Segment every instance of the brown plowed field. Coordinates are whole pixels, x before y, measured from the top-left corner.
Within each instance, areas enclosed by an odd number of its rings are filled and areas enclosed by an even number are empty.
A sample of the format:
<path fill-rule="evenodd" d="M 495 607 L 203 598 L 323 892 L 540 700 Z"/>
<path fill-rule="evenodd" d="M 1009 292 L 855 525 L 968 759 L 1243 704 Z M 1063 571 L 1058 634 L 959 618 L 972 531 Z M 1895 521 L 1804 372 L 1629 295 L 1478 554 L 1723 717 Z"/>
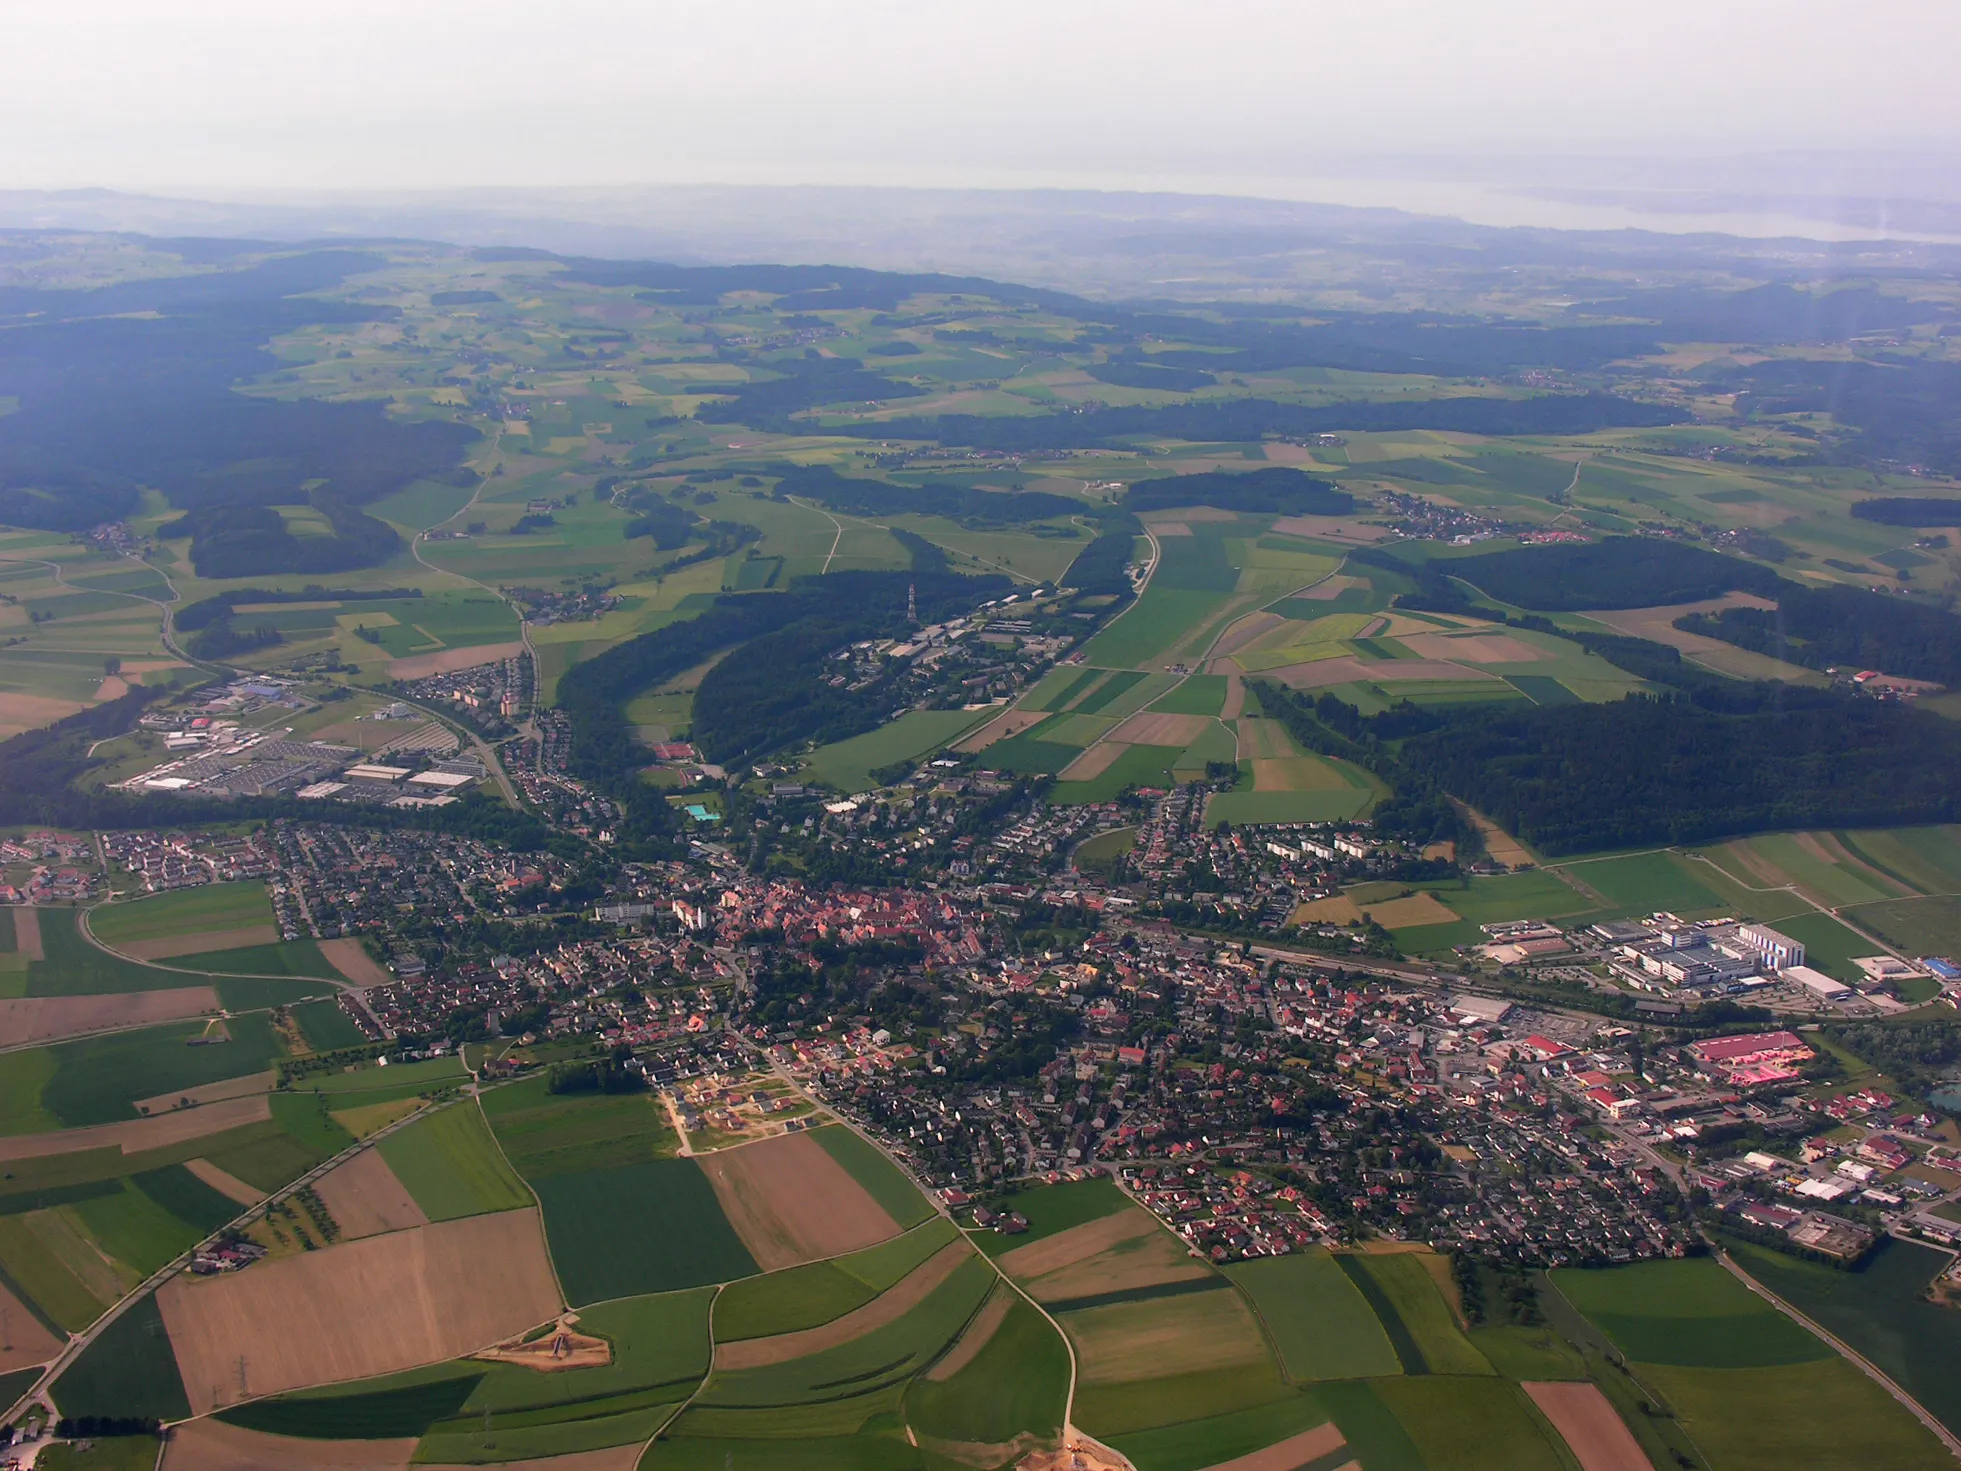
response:
<path fill-rule="evenodd" d="M 1015 1295 L 998 1284 L 981 1309 L 948 1352 L 929 1369 L 924 1377 L 930 1381 L 943 1382 L 951 1379 L 977 1356 L 998 1330 L 1015 1302 Z"/>
<path fill-rule="evenodd" d="M 1117 761 L 1130 747 L 1126 744 L 1106 739 L 1088 750 L 1069 764 L 1060 775 L 1060 780 L 1071 781 L 1087 780 L 1100 775 Z"/>
<path fill-rule="evenodd" d="M 199 1414 L 245 1398 L 330 1382 L 378 1376 L 471 1353 L 557 1317 L 563 1308 L 535 1209 L 470 1217 L 337 1245 L 204 1281 L 176 1276 L 156 1294 L 188 1395 Z M 239 1357 L 246 1360 L 246 1393 L 239 1390 Z"/>
<path fill-rule="evenodd" d="M 221 1006 L 215 991 L 207 985 L 120 994 L 31 997 L 0 999 L 0 1047 L 45 1041 L 120 1027 L 148 1025 L 217 1011 Z"/>
<path fill-rule="evenodd" d="M 146 1115 L 156 1114 L 178 1108 L 184 1099 L 189 1099 L 195 1106 L 271 1092 L 277 1079 L 276 1072 L 267 1072 L 205 1084 L 139 1101 L 134 1105 L 139 1113 Z"/>
<path fill-rule="evenodd" d="M 999 1257 L 999 1265 L 1012 1276 L 1025 1279 L 1046 1275 L 1083 1261 L 1127 1241 L 1141 1238 L 1158 1231 L 1154 1218 L 1141 1210 L 1125 1209 L 1055 1234 L 1037 1242 L 1010 1250 Z"/>
<path fill-rule="evenodd" d="M 52 1360 L 64 1344 L 48 1331 L 4 1286 L 0 1285 L 0 1344 L 0 1376 Z M 0 1403 L 0 1413 L 7 1407 Z"/>
<path fill-rule="evenodd" d="M 1028 1291 L 1044 1302 L 1057 1302 L 1136 1290 L 1176 1282 L 1192 1281 L 1213 1276 L 1209 1268 L 1192 1256 L 1183 1242 L 1166 1231 L 1154 1228 L 1150 1234 L 1130 1238 L 1089 1258 L 1027 1280 Z"/>
<path fill-rule="evenodd" d="M 369 955 L 357 940 L 346 938 L 335 938 L 316 942 L 323 955 L 340 974 L 355 985 L 364 987 L 389 984 L 394 978 Z"/>
<path fill-rule="evenodd" d="M 251 1206 L 266 1198 L 266 1193 L 228 1173 L 208 1160 L 200 1158 L 186 1161 L 186 1168 L 195 1176 L 224 1195 L 243 1206 Z"/>
<path fill-rule="evenodd" d="M 396 659 L 387 666 L 390 679 L 411 680 L 480 666 L 520 655 L 524 648 L 522 641 L 444 650 Z"/>
<path fill-rule="evenodd" d="M 315 1190 L 341 1228 L 343 1239 L 351 1240 L 430 1224 L 426 1215 L 398 1179 L 378 1149 L 369 1148 L 317 1181 Z"/>
<path fill-rule="evenodd" d="M 49 697 L 8 692 L 0 694 L 0 739 L 42 727 L 76 713 L 85 707 L 79 702 Z"/>
<path fill-rule="evenodd" d="M 1229 655 L 1246 647 L 1271 629 L 1282 626 L 1287 620 L 1272 612 L 1260 612 L 1249 615 L 1235 623 L 1220 636 L 1210 652 L 1214 657 Z"/>
<path fill-rule="evenodd" d="M 1345 1445 L 1345 1437 L 1333 1422 L 1297 1434 L 1264 1449 L 1211 1466 L 1205 1471 L 1296 1471 L 1334 1453 Z"/>
<path fill-rule="evenodd" d="M 1158 538 L 1179 537 L 1189 537 L 1193 535 L 1190 524 L 1184 521 L 1169 521 L 1152 524 L 1151 529 Z"/>
<path fill-rule="evenodd" d="M 901 1233 L 898 1224 L 808 1133 L 798 1132 L 697 1156 L 730 1222 L 764 1272 L 862 1249 Z"/>
<path fill-rule="evenodd" d="M 165 1113 L 144 1119 L 46 1133 L 0 1138 L 0 1161 L 27 1159 L 118 1146 L 126 1155 L 169 1146 L 271 1118 L 268 1099 L 261 1095 Z"/>
<path fill-rule="evenodd" d="M 1246 692 L 1243 680 L 1238 671 L 1227 671 L 1226 695 L 1220 718 L 1227 721 L 1237 720 L 1243 715 Z"/>
<path fill-rule="evenodd" d="M 954 747 L 959 753 L 975 753 L 998 741 L 1020 733 L 1048 718 L 1048 712 L 1025 709 L 1008 710 Z"/>
<path fill-rule="evenodd" d="M 868 1303 L 829 1322 L 810 1329 L 717 1345 L 714 1367 L 726 1371 L 783 1363 L 847 1343 L 895 1321 L 920 1303 L 972 1254 L 964 1240 L 949 1243 L 892 1287 Z"/>
<path fill-rule="evenodd" d="M 41 936 L 38 910 L 31 907 L 21 907 L 13 911 L 16 939 L 16 952 L 26 960 L 36 961 L 45 959 Z"/>
<path fill-rule="evenodd" d="M 1336 574 L 1325 578 L 1296 594 L 1296 596 L 1313 601 L 1334 601 L 1345 591 L 1351 588 L 1364 588 L 1369 586 L 1368 579 L 1344 574 Z"/>
<path fill-rule="evenodd" d="M 176 1427 L 165 1448 L 160 1471 L 408 1471 L 418 1441 L 414 1438 L 374 1441 L 333 1441 L 291 1438 L 250 1430 L 211 1419 L 197 1419 Z"/>
<path fill-rule="evenodd" d="M 1123 744 L 1163 746 L 1181 749 L 1190 745 L 1211 726 L 1212 720 L 1207 716 L 1142 711 L 1129 717 L 1111 733 L 1110 739 Z"/>
<path fill-rule="evenodd" d="M 1555 1427 L 1585 1471 L 1650 1471 L 1650 1461 L 1597 1385 L 1586 1382 L 1536 1382 L 1522 1385 L 1537 1407 Z"/>
<path fill-rule="evenodd" d="M 113 948 L 128 956 L 141 960 L 160 960 L 195 954 L 274 944 L 282 940 L 281 930 L 272 923 L 225 930 L 136 941 L 127 941 Z"/>

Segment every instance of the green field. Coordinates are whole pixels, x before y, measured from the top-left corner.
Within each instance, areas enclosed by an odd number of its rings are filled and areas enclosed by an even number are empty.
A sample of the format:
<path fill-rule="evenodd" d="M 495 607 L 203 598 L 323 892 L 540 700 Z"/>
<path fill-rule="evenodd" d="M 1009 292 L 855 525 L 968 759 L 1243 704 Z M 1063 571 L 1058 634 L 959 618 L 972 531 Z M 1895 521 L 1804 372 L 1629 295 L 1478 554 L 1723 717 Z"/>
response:
<path fill-rule="evenodd" d="M 84 1441 L 57 1443 L 46 1448 L 37 1456 L 35 1464 L 42 1471 L 152 1471 L 157 1463 L 160 1442 L 153 1436 L 139 1435 L 102 1438 Z"/>
<path fill-rule="evenodd" d="M 94 1244 L 141 1279 L 193 1247 L 208 1234 L 208 1229 L 189 1223 L 165 1207 L 153 1194 L 126 1180 L 112 1193 L 90 1197 L 67 1208 L 85 1229 Z M 219 1224 L 239 1214 L 239 1207 L 233 1205 Z M 199 1183 L 185 1171 L 184 1175 L 194 1184 Z"/>
<path fill-rule="evenodd" d="M 1364 1297 L 1328 1252 L 1320 1250 L 1246 1262 L 1227 1269 L 1227 1275 L 1247 1293 L 1279 1352 L 1285 1374 L 1295 1382 L 1393 1375 L 1402 1371 L 1394 1349 Z"/>
<path fill-rule="evenodd" d="M 1759 1282 L 1879 1366 L 1952 1431 L 1961 1425 L 1961 1314 L 1926 1299 L 1927 1285 L 1951 1263 L 1948 1254 L 1893 1238 L 1856 1271 L 1844 1272 L 1740 1242 L 1727 1243 L 1733 1258 Z"/>
<path fill-rule="evenodd" d="M 1806 949 L 1806 964 L 1840 980 L 1849 982 L 1862 979 L 1862 973 L 1852 962 L 1853 958 L 1873 955 L 1877 948 L 1872 942 L 1851 930 L 1830 915 L 1815 913 L 1807 913 L 1780 918 L 1776 927 L 1791 938 L 1802 942 Z"/>
<path fill-rule="evenodd" d="M 1218 717 L 1223 709 L 1226 694 L 1227 678 L 1222 675 L 1193 675 L 1151 704 L 1150 709 L 1160 712 Z"/>
<path fill-rule="evenodd" d="M 28 961 L 25 996 L 46 996 L 118 993 L 178 987 L 188 984 L 185 975 L 112 955 L 89 943 L 78 931 L 79 911 L 43 909 L 40 913 L 40 930 L 44 959 Z"/>
<path fill-rule="evenodd" d="M 1552 1274 L 1553 1284 L 1570 1303 L 1604 1331 L 1628 1358 L 1645 1363 L 1703 1369 L 1730 1369 L 1791 1365 L 1832 1357 L 1832 1349 L 1752 1294 L 1713 1260 L 1705 1257 L 1590 1270 L 1561 1269 Z"/>
<path fill-rule="evenodd" d="M 459 1057 L 453 1055 L 407 1063 L 368 1062 L 339 1072 L 314 1073 L 297 1078 L 292 1085 L 295 1090 L 322 1094 L 334 1100 L 336 1108 L 368 1100 L 357 1095 L 399 1091 L 405 1088 L 437 1088 L 460 1085 L 468 1079 L 468 1073 Z"/>
<path fill-rule="evenodd" d="M 188 1418 L 190 1409 L 160 1310 L 152 1293 L 141 1298 L 98 1335 L 56 1382 L 54 1400 L 64 1416 L 150 1417 L 172 1420 Z"/>
<path fill-rule="evenodd" d="M 409 1193 L 432 1221 L 450 1220 L 472 1215 L 527 1207 L 535 1203 L 499 1149 L 475 1104 L 466 1099 L 405 1127 L 381 1141 L 377 1148 Z"/>
<path fill-rule="evenodd" d="M 498 1143 L 519 1173 L 534 1184 L 544 1178 L 640 1164 L 670 1156 L 679 1145 L 659 1103 L 651 1093 L 551 1095 L 544 1075 L 485 1092 L 482 1105 Z"/>
<path fill-rule="evenodd" d="M 68 1333 L 80 1333 L 110 1305 L 112 1298 L 107 1289 L 90 1290 L 64 1258 L 78 1248 L 70 1244 L 80 1239 L 66 1221 L 51 1211 L 48 1217 L 23 1212 L 0 1215 L 0 1281 L 44 1322 Z M 68 1246 L 68 1252 L 57 1252 L 51 1238 Z"/>
<path fill-rule="evenodd" d="M 684 1157 L 577 1174 L 550 1175 L 535 1181 L 552 1253 L 569 1300 L 577 1305 L 706 1285 L 756 1275 L 757 1266 L 726 1219 L 708 1181 L 696 1162 Z"/>
<path fill-rule="evenodd" d="M 1135 745 L 1127 748 L 1111 765 L 1098 775 L 1083 780 L 1059 781 L 1050 789 L 1050 802 L 1062 804 L 1109 802 L 1128 787 L 1136 786 L 1164 789 L 1174 785 L 1173 770 L 1183 752 L 1179 748 L 1144 745 Z"/>
<path fill-rule="evenodd" d="M 943 710 L 913 710 L 866 734 L 819 748 L 810 758 L 804 772 L 810 777 L 849 793 L 868 790 L 877 784 L 871 773 L 880 768 L 920 758 L 952 742 L 978 724 L 1000 713 L 991 707 L 983 711 Z"/>
<path fill-rule="evenodd" d="M 1010 1236 L 989 1231 L 978 1233 L 974 1239 L 983 1251 L 992 1257 L 1079 1225 L 1135 1207 L 1114 1183 L 1101 1177 L 1020 1191 L 1006 1196 L 994 1203 L 999 1210 L 1018 1212 L 1030 1222 L 1027 1232 Z"/>
<path fill-rule="evenodd" d="M 1067 1345 L 1041 1314 L 1017 1297 L 1011 1301 L 1005 1317 L 977 1353 L 949 1377 L 937 1379 L 930 1374 L 914 1379 L 904 1400 L 907 1423 L 929 1447 L 934 1441 L 994 1445 L 1012 1442 L 1018 1435 L 1033 1434 L 1046 1440 L 1060 1433 L 1070 1373 Z"/>
<path fill-rule="evenodd" d="M 204 1021 L 168 1024 L 148 1029 L 57 1044 L 45 1050 L 54 1057 L 54 1071 L 42 1087 L 39 1104 L 66 1128 L 136 1118 L 135 1101 L 214 1082 L 261 1072 L 279 1055 L 278 1043 L 263 1015 L 232 1016 L 224 1025 L 232 1040 L 201 1042 L 208 1033 Z M 10 1068 L 18 1055 L 8 1055 Z"/>
<path fill-rule="evenodd" d="M 1565 1446 L 1516 1385 L 1493 1378 L 1432 1375 L 1379 1381 L 1372 1387 L 1405 1429 L 1425 1463 L 1434 1471 L 1566 1471 Z"/>
<path fill-rule="evenodd" d="M 946 1217 L 935 1215 L 902 1235 L 836 1260 L 838 1266 L 874 1290 L 881 1292 L 893 1286 L 945 1246 L 962 1235 Z"/>
<path fill-rule="evenodd" d="M 176 969 L 252 977 L 280 977 L 311 978 L 320 982 L 334 982 L 340 976 L 311 937 L 302 936 L 296 940 L 174 957 L 159 963 Z M 335 988 L 330 984 L 313 984 L 282 995 L 272 994 L 258 1004 L 275 1004 L 281 1000 L 305 996 L 330 995 Z"/>
<path fill-rule="evenodd" d="M 895 1164 L 854 1130 L 843 1125 L 827 1125 L 814 1130 L 811 1135 L 872 1197 L 901 1227 L 910 1228 L 936 1214 L 932 1205 Z"/>
<path fill-rule="evenodd" d="M 113 946 L 135 941 L 184 937 L 272 924 L 275 916 L 262 881 L 254 880 L 177 890 L 97 907 L 89 912 L 89 927 L 98 938 Z"/>
<path fill-rule="evenodd" d="M 715 1300 L 714 1331 L 718 1342 L 791 1332 L 825 1323 L 867 1303 L 893 1285 L 958 1235 L 947 1220 L 937 1217 L 902 1236 L 843 1258 L 811 1263 L 729 1283 Z"/>
<path fill-rule="evenodd" d="M 1650 853 L 1559 865 L 1559 871 L 1577 883 L 1600 894 L 1607 906 L 1627 914 L 1643 916 L 1658 912 L 1671 912 L 1683 917 L 1698 917 L 1727 910 L 1725 900 L 1696 876 L 1700 866 L 1675 853 Z"/>
<path fill-rule="evenodd" d="M 1463 1334 L 1429 1271 L 1414 1253 L 1346 1254 L 1336 1259 L 1373 1308 L 1406 1371 L 1411 1374 L 1488 1375 L 1495 1371 Z"/>
<path fill-rule="evenodd" d="M 1084 662 L 1102 667 L 1122 669 L 1140 666 L 1164 653 L 1191 631 L 1215 617 L 1227 604 L 1230 598 L 1220 593 L 1161 586 L 1155 578 L 1133 605 L 1114 620 L 1083 649 Z"/>
<path fill-rule="evenodd" d="M 302 1004 L 293 1008 L 292 1016 L 309 1046 L 320 1052 L 359 1046 L 366 1042 L 366 1037 L 342 1008 L 333 999 Z"/>

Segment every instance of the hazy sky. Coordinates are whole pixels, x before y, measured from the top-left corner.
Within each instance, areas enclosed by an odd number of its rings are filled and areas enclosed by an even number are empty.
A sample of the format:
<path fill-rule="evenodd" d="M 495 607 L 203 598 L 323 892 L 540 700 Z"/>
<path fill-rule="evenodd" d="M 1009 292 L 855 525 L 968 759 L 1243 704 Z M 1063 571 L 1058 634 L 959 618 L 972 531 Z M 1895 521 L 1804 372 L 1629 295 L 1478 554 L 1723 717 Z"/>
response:
<path fill-rule="evenodd" d="M 1313 176 L 1361 153 L 1710 154 L 1909 146 L 1961 152 L 1961 4 L 1953 0 L 1647 0 L 1624 6 L 1557 0 L 1121 0 L 527 0 L 336 0 L 320 5 L 278 0 L 8 0 L 4 33 L 11 60 L 0 96 L 0 187 L 110 186 L 153 190 L 664 182 L 1194 185 Z"/>

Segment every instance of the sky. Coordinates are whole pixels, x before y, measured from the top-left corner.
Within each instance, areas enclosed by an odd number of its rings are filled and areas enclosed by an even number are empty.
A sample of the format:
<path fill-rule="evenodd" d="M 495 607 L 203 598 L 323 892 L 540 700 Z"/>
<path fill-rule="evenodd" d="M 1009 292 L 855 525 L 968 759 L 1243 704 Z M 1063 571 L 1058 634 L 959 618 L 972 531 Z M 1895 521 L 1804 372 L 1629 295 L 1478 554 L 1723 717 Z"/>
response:
<path fill-rule="evenodd" d="M 1961 93 L 1951 74 L 1961 50 L 1961 5 L 1951 0 L 1891 0 L 1855 7 L 1815 0 L 1651 0 L 1609 7 L 1562 0 L 973 0 L 467 0 L 335 0 L 329 5 L 257 0 L 17 0 L 7 6 L 8 85 L 0 91 L 0 188 L 106 187 L 157 192 L 692 183 L 1150 187 L 1300 196 L 1288 183 L 1355 172 L 1382 155 L 1416 156 L 1443 173 L 1470 157 L 1721 157 L 1765 151 L 1909 149 L 1961 157 Z"/>

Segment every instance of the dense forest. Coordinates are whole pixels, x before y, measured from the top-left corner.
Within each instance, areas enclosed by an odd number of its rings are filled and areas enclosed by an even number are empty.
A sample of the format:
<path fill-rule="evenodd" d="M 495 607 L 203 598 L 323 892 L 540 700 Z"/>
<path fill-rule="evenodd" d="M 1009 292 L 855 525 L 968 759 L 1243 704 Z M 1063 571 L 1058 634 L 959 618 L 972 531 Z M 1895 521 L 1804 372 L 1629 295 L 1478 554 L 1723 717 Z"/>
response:
<path fill-rule="evenodd" d="M 206 627 L 232 613 L 237 607 L 255 604 L 276 604 L 330 600 L 344 602 L 412 599 L 424 596 L 420 588 L 330 589 L 316 584 L 307 586 L 296 592 L 259 588 L 236 589 L 188 604 L 176 614 L 173 623 L 177 631 L 191 631 Z"/>
<path fill-rule="evenodd" d="M 694 414 L 701 422 L 735 422 L 759 426 L 786 425 L 794 414 L 824 404 L 877 401 L 926 395 L 926 388 L 890 379 L 870 371 L 855 359 L 813 357 L 805 359 L 754 363 L 753 367 L 785 374 L 780 377 L 754 380 L 738 385 L 714 385 L 713 392 L 732 394 L 731 402 L 703 401 Z"/>
<path fill-rule="evenodd" d="M 1881 524 L 1918 528 L 1935 528 L 1961 525 L 1961 499 L 1930 497 L 1885 497 L 1869 499 L 1855 504 L 1850 511 L 1854 517 Z"/>
<path fill-rule="evenodd" d="M 1356 508 L 1355 498 L 1328 482 L 1290 468 L 1277 466 L 1246 472 L 1209 472 L 1140 480 L 1126 489 L 1119 504 L 1132 512 L 1205 505 L 1241 513 L 1295 515 L 1350 515 Z"/>
<path fill-rule="evenodd" d="M 1776 609 L 1728 608 L 1712 613 L 1687 615 L 1674 621 L 1676 627 L 1812 668 L 1876 669 L 1885 673 L 1949 685 L 1961 685 L 1961 616 L 1899 596 L 1890 596 L 1844 585 L 1811 588 L 1785 583 Z"/>
<path fill-rule="evenodd" d="M 1091 366 L 1086 370 L 1093 379 L 1117 386 L 1187 393 L 1216 384 L 1216 376 L 1211 372 L 1196 368 L 1168 365 L 1156 362 L 1126 357 Z"/>
<path fill-rule="evenodd" d="M 1835 448 L 1829 457 L 1848 464 L 1881 461 L 1924 466 L 1945 475 L 1961 474 L 1961 363 L 1882 353 L 1870 361 L 1827 361 L 1775 358 L 1724 373 L 1721 386 L 1737 389 L 1736 409 L 1745 415 L 1825 414 L 1856 433 Z"/>
<path fill-rule="evenodd" d="M 1396 756 L 1403 773 L 1450 792 L 1546 853 L 1564 854 L 1656 843 L 1682 843 L 1763 830 L 1942 822 L 1961 816 L 1961 728 L 1930 713 L 1785 686 L 1735 686 L 1725 709 L 1711 709 L 1698 699 L 1632 697 L 1614 704 L 1470 707 L 1435 716 L 1387 714 L 1374 720 L 1433 724 L 1408 733 Z"/>
<path fill-rule="evenodd" d="M 270 506 L 205 503 L 158 528 L 157 536 L 164 540 L 190 535 L 190 558 L 200 577 L 214 579 L 289 573 L 314 575 L 344 572 L 382 564 L 402 548 L 401 537 L 387 524 L 322 489 L 316 489 L 307 500 L 326 517 L 335 534 L 294 536 L 278 510 Z"/>
<path fill-rule="evenodd" d="M 1649 607 L 1702 600 L 1739 590 L 1772 597 L 1786 584 L 1773 569 L 1705 549 L 1659 538 L 1615 536 L 1596 542 L 1520 548 L 1432 562 L 1427 569 L 1441 576 L 1464 580 L 1497 601 L 1542 612 Z M 1412 573 L 1412 564 L 1383 551 L 1355 558 Z"/>

